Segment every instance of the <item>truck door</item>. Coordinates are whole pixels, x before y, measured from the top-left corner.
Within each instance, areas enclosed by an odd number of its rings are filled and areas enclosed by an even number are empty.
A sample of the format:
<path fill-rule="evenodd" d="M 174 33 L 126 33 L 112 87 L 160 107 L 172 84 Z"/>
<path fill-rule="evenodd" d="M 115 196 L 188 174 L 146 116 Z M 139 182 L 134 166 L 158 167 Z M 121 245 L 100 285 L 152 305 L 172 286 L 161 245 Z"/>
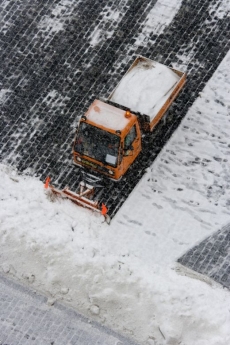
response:
<path fill-rule="evenodd" d="M 123 148 L 123 173 L 127 172 L 126 171 L 133 162 L 141 150 L 141 138 L 139 126 L 135 123 L 131 128 L 129 132 L 124 139 Z"/>

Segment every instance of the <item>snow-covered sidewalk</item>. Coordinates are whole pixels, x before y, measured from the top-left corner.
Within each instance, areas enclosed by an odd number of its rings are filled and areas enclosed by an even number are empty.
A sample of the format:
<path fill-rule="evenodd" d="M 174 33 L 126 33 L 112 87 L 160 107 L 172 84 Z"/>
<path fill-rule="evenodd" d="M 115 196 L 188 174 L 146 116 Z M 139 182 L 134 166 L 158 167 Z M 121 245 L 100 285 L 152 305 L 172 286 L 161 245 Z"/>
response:
<path fill-rule="evenodd" d="M 51 306 L 47 302 L 47 298 L 25 286 L 18 283 L 6 276 L 0 273 L 0 338 L 1 344 L 15 345 L 18 344 L 32 344 L 41 345 L 50 344 L 61 345 L 65 344 L 78 345 L 88 344 L 125 345 L 137 345 L 132 341 L 127 339 L 102 326 L 83 317 L 76 312 L 71 308 L 66 308 L 63 304 L 57 303 Z"/>
<path fill-rule="evenodd" d="M 230 54 L 228 54 L 198 99 L 190 109 L 180 126 L 113 220 L 110 226 L 103 222 L 103 218 L 84 209 L 79 208 L 67 201 L 58 200 L 51 202 L 46 196 L 41 182 L 28 176 L 18 176 L 14 169 L 0 165 L 1 192 L 0 211 L 0 267 L 4 272 L 26 281 L 35 288 L 46 293 L 51 304 L 58 298 L 73 306 L 80 312 L 144 344 L 225 345 L 230 343 L 230 293 L 207 278 L 192 273 L 176 264 L 176 260 L 191 247 L 229 222 L 230 218 L 230 170 L 229 166 L 230 152 L 230 120 L 229 116 L 230 102 L 229 91 L 230 65 Z"/>

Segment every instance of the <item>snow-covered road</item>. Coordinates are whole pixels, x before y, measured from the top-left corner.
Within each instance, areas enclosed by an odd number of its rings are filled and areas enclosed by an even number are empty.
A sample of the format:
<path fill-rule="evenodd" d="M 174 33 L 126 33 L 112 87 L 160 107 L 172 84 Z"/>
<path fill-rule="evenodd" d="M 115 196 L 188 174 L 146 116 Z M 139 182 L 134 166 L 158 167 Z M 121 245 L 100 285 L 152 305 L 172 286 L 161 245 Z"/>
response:
<path fill-rule="evenodd" d="M 228 54 L 214 75 L 187 114 L 181 125 L 113 220 L 110 226 L 103 222 L 103 218 L 84 209 L 79 208 L 67 201 L 58 200 L 51 202 L 46 196 L 41 182 L 30 177 L 19 176 L 11 168 L 1 165 L 1 206 L 0 210 L 1 268 L 4 272 L 26 281 L 34 287 L 48 294 L 51 300 L 60 299 L 73 306 L 82 313 L 144 344 L 161 344 L 212 345 L 225 345 L 230 343 L 230 314 L 229 310 L 230 296 L 229 292 L 207 278 L 191 273 L 175 264 L 176 259 L 194 245 L 226 224 L 230 220 L 229 187 L 229 134 L 230 130 L 229 111 L 230 107 L 229 86 L 229 73 L 230 54 Z"/>

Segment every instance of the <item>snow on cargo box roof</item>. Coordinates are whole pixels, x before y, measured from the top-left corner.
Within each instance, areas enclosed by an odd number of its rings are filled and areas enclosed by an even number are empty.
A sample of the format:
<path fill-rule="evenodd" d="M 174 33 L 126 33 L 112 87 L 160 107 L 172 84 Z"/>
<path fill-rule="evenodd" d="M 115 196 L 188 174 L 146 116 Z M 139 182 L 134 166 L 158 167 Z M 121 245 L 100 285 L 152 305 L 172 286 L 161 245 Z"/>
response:
<path fill-rule="evenodd" d="M 142 114 L 149 115 L 152 120 L 169 97 L 177 83 L 180 79 L 180 75 L 170 68 L 164 65 L 146 58 L 139 57 L 136 60 L 128 71 L 108 99 L 123 106 L 127 107 L 132 111 L 139 112 Z"/>
<path fill-rule="evenodd" d="M 108 129 L 114 130 L 114 131 L 118 130 L 122 131 L 127 125 L 130 121 L 130 118 L 126 118 L 125 115 L 125 111 L 110 105 L 99 100 L 95 100 L 91 105 L 88 110 L 86 114 L 85 114 L 88 120 L 99 126 L 102 126 Z M 135 115 L 130 115 L 133 116 Z"/>

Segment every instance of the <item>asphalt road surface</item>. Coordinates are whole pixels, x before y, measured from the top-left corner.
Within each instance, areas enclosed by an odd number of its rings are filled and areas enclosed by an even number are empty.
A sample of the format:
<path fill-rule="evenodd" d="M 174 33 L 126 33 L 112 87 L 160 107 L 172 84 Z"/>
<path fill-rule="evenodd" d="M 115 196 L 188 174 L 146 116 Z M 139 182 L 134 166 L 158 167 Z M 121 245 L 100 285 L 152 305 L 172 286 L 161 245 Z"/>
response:
<path fill-rule="evenodd" d="M 0 274 L 0 344 L 3 345 L 86 345 L 135 345 L 135 343 L 122 337 L 106 328 L 88 320 L 74 311 L 58 303 L 50 307 L 47 297 L 35 292 L 24 286 Z"/>

